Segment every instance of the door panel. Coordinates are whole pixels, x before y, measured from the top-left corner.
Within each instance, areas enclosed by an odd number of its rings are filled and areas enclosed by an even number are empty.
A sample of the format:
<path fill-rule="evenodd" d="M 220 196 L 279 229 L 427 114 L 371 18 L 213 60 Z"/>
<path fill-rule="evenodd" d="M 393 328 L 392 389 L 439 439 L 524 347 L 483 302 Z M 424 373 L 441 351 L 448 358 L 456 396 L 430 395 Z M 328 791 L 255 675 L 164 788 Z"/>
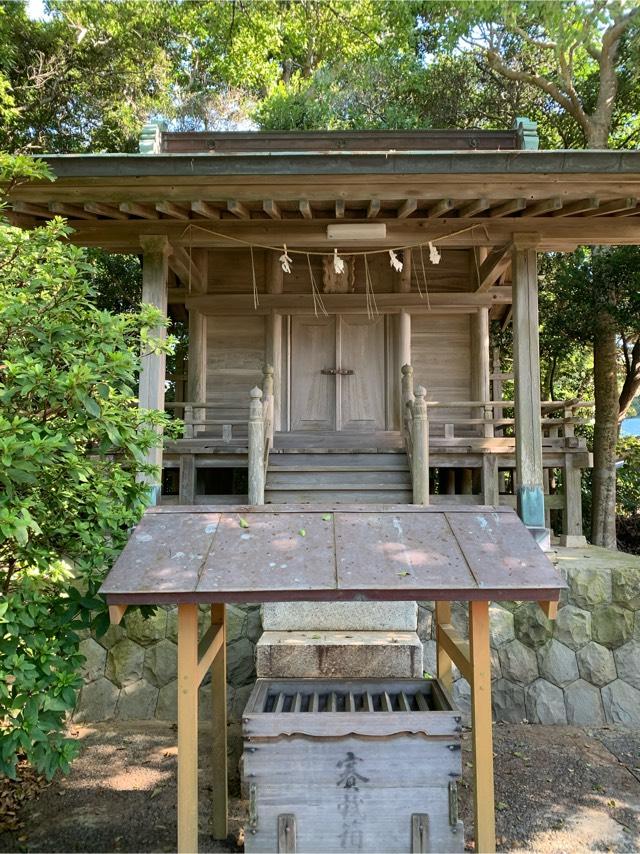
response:
<path fill-rule="evenodd" d="M 347 431 L 367 431 L 384 430 L 386 425 L 385 412 L 386 387 L 385 352 L 385 319 L 383 315 L 371 321 L 366 316 L 352 315 L 344 315 L 340 318 L 339 341 L 339 368 L 354 370 L 353 374 L 339 376 L 339 394 L 340 428 Z"/>
<path fill-rule="evenodd" d="M 336 368 L 336 317 L 321 318 L 294 316 L 292 320 L 291 391 L 291 430 L 335 431 L 336 427 L 336 376 L 321 373 L 323 369 Z"/>

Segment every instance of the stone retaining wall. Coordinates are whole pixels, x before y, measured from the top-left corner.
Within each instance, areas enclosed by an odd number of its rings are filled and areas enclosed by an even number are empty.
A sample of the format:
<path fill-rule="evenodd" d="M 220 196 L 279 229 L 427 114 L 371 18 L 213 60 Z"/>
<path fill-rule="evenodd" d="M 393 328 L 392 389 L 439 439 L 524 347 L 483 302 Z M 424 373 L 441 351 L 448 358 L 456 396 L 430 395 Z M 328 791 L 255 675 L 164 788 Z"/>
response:
<path fill-rule="evenodd" d="M 640 726 L 640 558 L 591 547 L 580 549 L 558 549 L 554 560 L 569 583 L 555 624 L 549 621 L 535 603 L 509 603 L 491 606 L 491 629 L 494 712 L 497 720 L 551 724 L 562 723 L 596 725 L 605 722 Z M 79 721 L 118 719 L 151 719 L 176 720 L 176 679 L 177 610 L 160 608 L 151 618 L 143 619 L 137 610 L 126 615 L 122 626 L 113 627 L 99 640 L 86 636 L 80 647 L 87 659 L 84 669 L 85 681 L 74 718 Z M 259 606 L 228 606 L 228 698 L 232 754 L 240 753 L 240 718 L 255 678 L 255 646 L 262 632 Z M 435 630 L 431 603 L 420 603 L 418 631 L 424 646 L 426 672 L 435 673 Z M 464 679 L 456 678 L 453 696 L 463 710 L 469 708 L 469 687 Z M 466 608 L 454 604 L 452 619 L 459 631 L 466 632 Z M 202 625 L 208 622 L 208 609 L 202 608 Z M 206 682 L 201 689 L 204 701 L 210 689 Z"/>
<path fill-rule="evenodd" d="M 536 603 L 516 603 L 492 604 L 490 608 L 494 713 L 496 720 L 550 724 L 597 725 L 607 723 L 640 726 L 640 558 L 591 547 L 577 549 L 560 549 L 552 556 L 569 587 L 562 595 L 557 621 L 549 621 Z M 435 673 L 435 628 L 432 603 L 420 603 L 418 632 L 423 641 L 426 672 Z M 469 685 L 454 668 L 456 678 L 453 691 L 454 699 L 463 711 L 469 711 Z M 453 604 L 452 621 L 458 630 L 467 636 L 467 615 L 465 606 Z"/>
<path fill-rule="evenodd" d="M 74 719 L 80 722 L 115 720 L 177 720 L 177 612 L 175 608 L 159 608 L 152 617 L 144 619 L 138 610 L 127 613 L 121 626 L 111 626 L 105 635 L 97 640 L 93 637 L 84 637 L 79 649 L 86 658 L 84 672 L 85 684 L 80 693 Z M 255 645 L 262 632 L 259 606 L 232 606 L 227 607 L 227 661 L 230 764 L 232 780 L 241 751 L 240 726 L 241 715 L 255 681 Z M 206 719 L 210 686 L 208 675 L 201 689 L 202 717 Z M 209 624 L 209 609 L 204 605 L 200 611 L 201 633 Z"/>

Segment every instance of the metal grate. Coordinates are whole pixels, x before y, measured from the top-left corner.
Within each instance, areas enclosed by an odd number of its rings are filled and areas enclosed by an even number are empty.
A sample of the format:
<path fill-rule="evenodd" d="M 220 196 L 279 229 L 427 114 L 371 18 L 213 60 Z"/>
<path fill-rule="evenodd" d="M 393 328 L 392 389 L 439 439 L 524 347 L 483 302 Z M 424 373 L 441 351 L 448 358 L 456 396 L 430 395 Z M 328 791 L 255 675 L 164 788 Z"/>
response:
<path fill-rule="evenodd" d="M 438 706 L 434 704 L 432 695 L 427 684 L 424 689 L 392 690 L 327 690 L 293 691 L 269 690 L 266 694 L 261 712 L 266 713 L 370 712 L 424 712 L 438 710 Z"/>

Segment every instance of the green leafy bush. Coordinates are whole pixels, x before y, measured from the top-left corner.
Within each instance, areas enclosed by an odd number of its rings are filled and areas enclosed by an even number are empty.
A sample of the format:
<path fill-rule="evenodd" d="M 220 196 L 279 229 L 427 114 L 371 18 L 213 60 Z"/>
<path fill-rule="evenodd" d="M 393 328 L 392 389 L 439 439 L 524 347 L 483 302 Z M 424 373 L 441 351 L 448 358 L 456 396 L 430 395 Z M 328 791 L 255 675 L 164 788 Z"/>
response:
<path fill-rule="evenodd" d="M 144 477 L 155 472 L 145 461 L 145 455 L 157 442 L 166 423 L 165 414 L 138 409 L 136 391 L 140 359 L 156 348 L 169 349 L 172 342 L 153 339 L 152 331 L 165 323 L 153 306 L 118 315 L 96 308 L 90 286 L 92 270 L 84 251 L 67 241 L 69 231 L 61 219 L 26 232 L 0 221 L 0 591 L 0 771 L 13 777 L 19 753 L 50 778 L 57 769 L 66 770 L 76 745 L 64 736 L 65 715 L 74 708 L 82 658 L 78 651 L 79 630 L 105 631 L 109 621 L 96 590 L 150 499 Z"/>

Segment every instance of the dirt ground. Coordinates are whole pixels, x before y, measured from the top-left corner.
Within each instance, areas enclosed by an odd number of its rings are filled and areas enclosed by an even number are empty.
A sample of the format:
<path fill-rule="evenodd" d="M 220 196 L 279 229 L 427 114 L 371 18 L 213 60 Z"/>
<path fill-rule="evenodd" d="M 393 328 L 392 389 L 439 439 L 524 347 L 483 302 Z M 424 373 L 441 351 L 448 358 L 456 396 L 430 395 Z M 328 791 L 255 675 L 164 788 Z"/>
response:
<path fill-rule="evenodd" d="M 613 727 L 590 729 L 520 725 L 495 726 L 495 759 L 498 850 L 570 853 L 591 851 L 636 852 L 640 850 L 640 733 Z M 18 813 L 19 827 L 0 833 L 0 850 L 8 852 L 162 852 L 175 850 L 176 828 L 175 789 L 176 760 L 175 727 L 159 723 L 131 724 L 117 723 L 75 728 L 84 746 L 69 775 L 42 789 L 38 797 L 23 804 Z M 207 829 L 207 799 L 212 791 L 206 764 L 206 732 L 202 733 L 200 850 L 206 852 L 241 852 L 244 805 L 238 798 L 231 801 L 230 837 L 224 843 L 214 842 Z M 470 776 L 472 766 L 468 732 L 464 739 L 464 779 L 459 789 L 468 850 L 474 850 Z"/>

